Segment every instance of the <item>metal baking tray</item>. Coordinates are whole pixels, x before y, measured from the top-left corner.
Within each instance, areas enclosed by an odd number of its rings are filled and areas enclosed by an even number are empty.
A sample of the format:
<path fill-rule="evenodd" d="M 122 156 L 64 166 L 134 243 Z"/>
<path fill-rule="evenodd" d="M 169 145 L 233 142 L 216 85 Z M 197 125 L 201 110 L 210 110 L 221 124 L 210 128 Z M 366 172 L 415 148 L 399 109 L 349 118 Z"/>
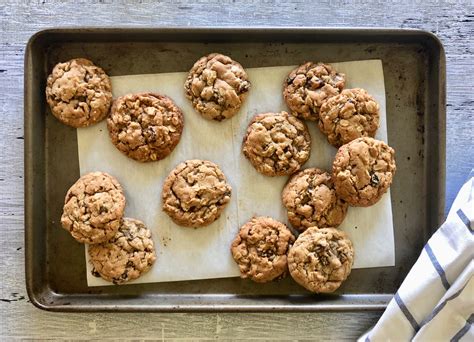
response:
<path fill-rule="evenodd" d="M 32 303 L 42 309 L 58 311 L 288 311 L 367 310 L 384 309 L 418 256 L 428 238 L 441 222 L 444 212 L 445 190 L 445 54 L 441 43 L 432 33 L 415 30 L 379 29 L 256 28 L 168 28 L 146 29 L 116 28 L 79 28 L 75 29 L 51 29 L 36 33 L 28 42 L 25 57 L 25 88 L 24 109 L 25 131 L 25 219 L 26 287 Z M 302 63 L 307 60 L 322 61 L 341 61 L 371 59 L 381 59 L 383 63 L 386 92 L 389 142 L 395 149 L 398 170 L 391 189 L 395 235 L 396 266 L 390 267 L 354 270 L 348 280 L 334 295 L 312 295 L 290 279 L 261 285 L 236 278 L 102 287 L 87 287 L 84 246 L 74 241 L 65 230 L 61 229 L 59 220 L 65 193 L 79 176 L 76 130 L 61 124 L 51 115 L 45 101 L 44 89 L 47 76 L 57 62 L 81 56 L 91 59 L 111 75 L 188 71 L 198 57 L 216 51 L 230 55 L 246 67 L 276 66 Z"/>

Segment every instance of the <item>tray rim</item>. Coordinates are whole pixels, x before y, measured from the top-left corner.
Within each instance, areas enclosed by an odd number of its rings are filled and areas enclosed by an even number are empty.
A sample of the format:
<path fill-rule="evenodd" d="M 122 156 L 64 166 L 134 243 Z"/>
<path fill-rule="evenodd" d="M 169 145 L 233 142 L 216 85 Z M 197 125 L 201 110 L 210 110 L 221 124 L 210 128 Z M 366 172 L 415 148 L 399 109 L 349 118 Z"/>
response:
<path fill-rule="evenodd" d="M 52 27 L 40 30 L 32 35 L 27 42 L 24 57 L 24 195 L 25 234 L 24 238 L 25 246 L 25 278 L 27 294 L 32 304 L 37 308 L 48 311 L 69 312 L 186 312 L 318 312 L 341 311 L 372 311 L 385 309 L 393 295 L 380 293 L 344 295 L 338 296 L 349 298 L 379 297 L 380 302 L 371 304 L 362 304 L 358 306 L 354 303 L 332 304 L 309 304 L 305 305 L 287 304 L 254 305 L 216 304 L 172 305 L 168 304 L 160 305 L 112 305 L 90 304 L 86 305 L 52 304 L 47 302 L 45 297 L 40 297 L 34 290 L 33 268 L 31 260 L 35 257 L 32 253 L 33 237 L 32 230 L 34 229 L 32 217 L 33 201 L 30 194 L 34 186 L 32 181 L 33 171 L 32 159 L 33 143 L 30 116 L 30 103 L 32 90 L 30 77 L 31 67 L 29 57 L 34 43 L 43 36 L 50 34 L 65 34 L 86 33 L 92 36 L 96 34 L 143 33 L 167 34 L 206 33 L 261 33 L 266 34 L 277 33 L 294 34 L 298 33 L 311 34 L 334 35 L 348 33 L 361 37 L 389 35 L 406 37 L 415 36 L 425 37 L 439 52 L 438 84 L 439 88 L 438 105 L 438 117 L 440 127 L 446 127 L 446 59 L 444 47 L 441 41 L 434 33 L 419 29 L 386 28 L 376 27 L 333 27 L 257 26 L 241 27 L 237 26 L 189 27 L 174 27 L 170 26 L 156 27 L 123 27 L 80 26 L 76 27 Z M 445 195 L 445 178 L 446 144 L 445 131 L 438 131 L 439 135 L 437 140 L 439 151 L 437 162 L 438 182 L 438 197 L 435 201 L 426 200 L 436 207 L 437 216 L 434 221 L 439 225 L 442 221 L 444 215 Z M 53 297 L 64 297 L 55 293 L 48 287 L 43 286 L 42 290 Z M 225 297 L 232 297 L 237 295 L 221 295 Z M 196 294 L 189 297 L 204 297 Z"/>
<path fill-rule="evenodd" d="M 186 27 L 178 26 L 135 27 L 119 26 L 108 27 L 102 26 L 78 26 L 74 27 L 68 26 L 54 26 L 42 29 L 32 34 L 26 44 L 26 49 L 30 48 L 34 41 L 43 35 L 54 33 L 63 33 L 68 34 L 75 33 L 80 30 L 90 34 L 101 33 L 120 33 L 124 31 L 136 33 L 193 33 L 191 32 L 204 33 L 208 32 L 217 33 L 229 33 L 233 32 L 240 33 L 244 32 L 259 33 L 265 31 L 264 33 L 272 32 L 293 33 L 311 33 L 332 34 L 349 33 L 361 36 L 368 34 L 392 34 L 408 36 L 416 35 L 425 36 L 435 42 L 443 56 L 445 55 L 444 46 L 438 36 L 432 32 L 427 30 L 412 28 L 384 27 L 365 27 L 361 26 L 347 27 L 330 26 L 326 27 L 296 26 L 193 26 Z"/>

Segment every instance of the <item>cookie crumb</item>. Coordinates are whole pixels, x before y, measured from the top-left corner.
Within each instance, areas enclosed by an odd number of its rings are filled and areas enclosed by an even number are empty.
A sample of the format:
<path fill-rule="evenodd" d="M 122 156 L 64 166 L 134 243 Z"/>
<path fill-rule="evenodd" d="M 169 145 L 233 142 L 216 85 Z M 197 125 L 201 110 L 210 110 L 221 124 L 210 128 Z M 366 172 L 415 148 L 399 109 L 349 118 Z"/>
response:
<path fill-rule="evenodd" d="M 98 271 L 94 268 L 92 268 L 91 273 L 94 277 L 100 278 L 101 277 L 99 272 L 96 272 Z"/>

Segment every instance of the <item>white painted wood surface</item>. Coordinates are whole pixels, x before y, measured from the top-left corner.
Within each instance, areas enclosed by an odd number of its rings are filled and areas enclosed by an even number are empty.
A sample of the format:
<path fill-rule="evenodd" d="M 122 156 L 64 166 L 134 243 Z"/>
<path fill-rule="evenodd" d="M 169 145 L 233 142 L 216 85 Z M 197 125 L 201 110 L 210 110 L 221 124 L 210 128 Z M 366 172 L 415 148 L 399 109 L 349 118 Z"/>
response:
<path fill-rule="evenodd" d="M 250 25 L 293 26 L 398 27 L 425 29 L 436 33 L 444 43 L 447 56 L 448 83 L 447 118 L 447 206 L 449 206 L 463 181 L 474 166 L 474 65 L 473 61 L 474 43 L 474 2 L 469 0 L 423 1 L 397 0 L 384 5 L 381 1 L 326 0 L 317 5 L 313 1 L 295 0 L 282 1 L 270 0 L 240 2 L 233 0 L 158 1 L 67 1 L 0 1 L 0 157 L 0 340 L 19 338 L 51 339 L 55 338 L 76 339 L 218 339 L 242 338 L 265 339 L 354 339 L 376 322 L 381 312 L 340 313 L 170 314 L 97 313 L 65 314 L 44 312 L 35 308 L 28 302 L 24 283 L 23 202 L 23 57 L 26 42 L 33 33 L 41 29 L 58 26 L 242 26 Z"/>

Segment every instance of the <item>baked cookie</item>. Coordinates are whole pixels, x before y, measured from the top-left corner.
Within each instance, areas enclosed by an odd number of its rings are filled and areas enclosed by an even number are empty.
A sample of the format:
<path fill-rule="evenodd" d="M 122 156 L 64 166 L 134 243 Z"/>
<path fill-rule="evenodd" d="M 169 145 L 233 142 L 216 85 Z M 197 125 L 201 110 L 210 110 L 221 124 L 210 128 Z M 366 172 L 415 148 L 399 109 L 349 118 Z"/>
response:
<path fill-rule="evenodd" d="M 333 292 L 340 287 L 350 274 L 354 258 L 354 252 L 352 243 L 344 232 L 333 228 L 324 228 L 310 227 L 300 235 L 288 253 L 288 263 L 290 274 L 296 282 L 310 291 L 318 293 L 329 293 Z"/>
<path fill-rule="evenodd" d="M 302 121 L 292 116 L 285 112 L 279 113 L 266 113 L 256 115 L 251 121 L 247 129 L 243 142 L 242 150 L 244 155 L 252 164 L 258 172 L 268 176 L 278 176 L 289 175 L 300 169 L 310 156 L 311 138 L 306 124 Z"/>
<path fill-rule="evenodd" d="M 229 57 L 218 53 L 213 53 L 199 59 L 191 69 L 188 75 L 184 86 L 186 97 L 191 101 L 193 106 L 204 118 L 219 121 L 230 118 L 238 112 L 250 89 L 250 84 L 246 72 L 240 64 Z"/>
<path fill-rule="evenodd" d="M 338 95 L 345 85 L 345 74 L 337 72 L 332 66 L 328 64 L 307 62 L 290 72 L 284 83 L 283 96 L 290 110 L 292 115 L 297 116 L 298 118 L 315 121 L 319 119 L 319 111 L 322 104 L 327 98 Z"/>
<path fill-rule="evenodd" d="M 357 138 L 367 136 L 374 137 L 379 125 L 379 106 L 375 99 L 363 89 L 357 88 L 353 89 L 345 89 L 338 95 L 330 98 L 323 103 L 319 112 L 320 118 L 318 124 L 322 133 L 326 135 L 329 143 L 335 147 L 339 147 Z"/>
<path fill-rule="evenodd" d="M 89 260 L 93 267 L 92 274 L 101 276 L 102 278 L 115 284 L 121 284 L 137 278 L 150 270 L 156 259 L 154 244 L 151 236 L 151 232 L 141 221 L 130 218 L 124 218 L 118 230 L 111 240 L 106 242 L 89 246 Z"/>
<path fill-rule="evenodd" d="M 231 247 L 231 253 L 240 270 L 241 278 L 248 278 L 256 282 L 261 283 L 267 282 L 282 277 L 286 274 L 288 269 L 287 260 L 287 253 L 295 239 L 292 233 L 284 224 L 269 217 L 255 217 L 241 227 L 239 232 L 233 241 Z"/>
<path fill-rule="evenodd" d="M 118 229 L 123 216 L 126 200 L 121 186 L 117 180 L 109 174 L 102 172 L 92 172 L 81 177 L 68 191 L 65 198 L 65 202 L 61 219 L 61 223 L 64 229 L 68 230 L 71 234 L 78 242 L 90 244 L 95 244 L 105 242 L 114 236 Z"/>
<path fill-rule="evenodd" d="M 354 140 L 340 147 L 333 162 L 333 179 L 338 196 L 353 206 L 360 206 L 365 207 L 375 204 L 389 188 L 396 170 L 396 166 L 394 157 L 395 151 L 384 142 L 368 137 L 362 137 Z"/>
<path fill-rule="evenodd" d="M 288 212 L 288 220 L 295 229 L 302 231 L 313 226 L 318 226 L 322 227 L 329 226 L 336 227 L 340 225 L 345 217 L 347 210 L 348 204 L 337 196 L 332 179 L 330 174 L 322 170 L 315 168 L 309 168 L 294 174 L 289 180 L 282 192 L 282 201 Z"/>
<path fill-rule="evenodd" d="M 74 127 L 85 127 L 94 124 L 103 119 L 107 116 L 112 100 L 111 83 L 109 78 L 103 70 L 88 60 L 83 58 L 77 58 L 66 62 L 57 64 L 47 79 L 46 90 L 46 99 L 51 109 L 53 115 L 65 124 Z"/>
<path fill-rule="evenodd" d="M 178 165 L 169 175 L 164 182 L 162 195 L 163 205 L 163 209 L 171 218 L 178 225 L 189 227 L 200 227 L 208 225 L 218 219 L 224 208 L 230 200 L 232 187 L 227 183 L 225 176 L 218 166 L 210 161 L 202 160 L 188 160 Z"/>
<path fill-rule="evenodd" d="M 107 120 L 107 124 L 112 143 L 123 153 L 129 157 L 138 161 L 143 162 L 155 161 L 163 159 L 170 154 L 179 142 L 183 129 L 183 115 L 181 111 L 169 97 L 153 93 L 139 93 L 137 94 L 130 94 L 117 98 L 112 105 L 111 113 Z"/>

